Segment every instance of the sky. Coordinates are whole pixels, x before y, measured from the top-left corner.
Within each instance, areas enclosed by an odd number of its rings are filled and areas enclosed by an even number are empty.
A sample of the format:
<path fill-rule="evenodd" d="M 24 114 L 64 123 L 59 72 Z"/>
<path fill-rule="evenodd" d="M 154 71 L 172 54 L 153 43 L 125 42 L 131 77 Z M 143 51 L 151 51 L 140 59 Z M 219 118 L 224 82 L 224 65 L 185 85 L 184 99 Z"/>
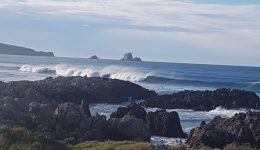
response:
<path fill-rule="evenodd" d="M 260 0 L 150 0 L 0 0 L 0 42 L 5 43 L 32 48 L 37 50 L 48 51 L 53 51 L 56 56 L 67 57 L 89 57 L 92 55 L 96 55 L 101 58 L 110 59 L 120 59 L 125 52 L 130 52 L 146 61 L 180 62 L 186 63 L 218 64 L 252 66 L 260 66 Z"/>

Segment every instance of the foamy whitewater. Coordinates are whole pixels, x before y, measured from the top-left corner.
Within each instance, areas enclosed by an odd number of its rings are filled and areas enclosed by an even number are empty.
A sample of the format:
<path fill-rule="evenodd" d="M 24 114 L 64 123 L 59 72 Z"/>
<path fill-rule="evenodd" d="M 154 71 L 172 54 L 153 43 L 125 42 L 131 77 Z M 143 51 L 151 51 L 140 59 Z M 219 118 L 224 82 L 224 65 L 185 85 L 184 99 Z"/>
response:
<path fill-rule="evenodd" d="M 229 88 L 238 88 L 238 89 L 254 91 L 259 95 L 260 91 L 260 67 L 245 67 L 233 66 L 211 65 L 186 64 L 174 63 L 146 62 L 128 62 L 112 60 L 94 60 L 78 58 L 62 58 L 56 57 L 52 58 L 46 57 L 40 57 L 18 56 L 0 55 L 0 80 L 5 82 L 21 80 L 39 80 L 47 77 L 68 76 L 77 76 L 100 77 L 124 80 L 136 83 L 149 89 L 154 90 L 159 94 L 170 93 L 181 90 L 211 90 L 224 87 Z M 171 110 L 166 111 L 176 111 L 179 113 L 183 129 L 187 134 L 193 128 L 199 126 L 202 120 L 207 122 L 211 120 L 216 116 L 231 117 L 236 113 L 249 111 L 244 109 L 234 110 L 227 110 L 219 107 L 209 112 L 196 111 L 183 109 Z M 90 105 L 90 109 L 93 115 L 96 112 L 109 117 L 111 113 L 121 106 L 126 106 L 127 102 L 122 104 L 94 104 Z M 152 143 L 176 144 L 176 140 L 186 140 L 153 136 L 152 139 Z M 158 110 L 155 108 L 147 108 L 147 111 L 153 111 Z"/>

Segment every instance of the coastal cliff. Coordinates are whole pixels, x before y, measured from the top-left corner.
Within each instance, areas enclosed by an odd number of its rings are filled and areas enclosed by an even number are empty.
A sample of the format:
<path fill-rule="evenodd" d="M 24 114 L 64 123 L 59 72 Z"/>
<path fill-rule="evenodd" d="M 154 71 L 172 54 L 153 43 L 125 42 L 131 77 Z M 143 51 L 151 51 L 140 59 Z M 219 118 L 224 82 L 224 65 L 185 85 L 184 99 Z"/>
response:
<path fill-rule="evenodd" d="M 16 46 L 0 43 L 0 54 L 13 55 L 18 55 L 35 56 L 39 56 L 54 57 L 54 53 L 52 52 L 35 51 L 35 50 L 23 47 Z"/>

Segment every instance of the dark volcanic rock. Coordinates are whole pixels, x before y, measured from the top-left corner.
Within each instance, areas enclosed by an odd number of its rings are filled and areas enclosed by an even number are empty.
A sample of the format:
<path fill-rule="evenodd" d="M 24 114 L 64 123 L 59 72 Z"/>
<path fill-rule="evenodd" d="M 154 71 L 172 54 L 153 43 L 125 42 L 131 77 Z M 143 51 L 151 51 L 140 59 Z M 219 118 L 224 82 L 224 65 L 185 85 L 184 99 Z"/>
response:
<path fill-rule="evenodd" d="M 55 119 L 54 120 L 53 110 L 50 105 L 46 104 L 36 103 L 38 102 L 33 102 L 29 104 L 29 116 L 31 124 L 30 122 L 29 126 L 30 124 L 32 128 L 42 128 L 38 126 L 45 126 L 49 127 L 54 125 Z"/>
<path fill-rule="evenodd" d="M 79 77 L 58 77 L 57 79 L 49 78 L 39 81 L 20 81 L 5 83 L 0 81 L 0 124 L 11 126 L 24 127 L 32 131 L 37 132 L 51 138 L 65 141 L 73 144 L 87 140 L 109 140 L 116 139 L 112 133 L 118 133 L 119 139 L 122 140 L 150 140 L 149 127 L 142 120 L 132 117 L 116 119 L 116 121 L 107 120 L 106 117 L 101 115 L 91 116 L 88 104 L 91 103 L 100 102 L 113 103 L 126 101 L 130 96 L 134 99 L 143 99 L 156 96 L 156 92 L 150 91 L 130 82 L 110 79 Z M 139 112 L 139 109 L 134 110 L 130 115 L 142 116 L 142 114 L 147 112 Z"/>
<path fill-rule="evenodd" d="M 190 147 L 197 148 L 205 145 L 214 148 L 222 148 L 226 145 L 231 143 L 246 144 L 248 143 L 253 146 L 260 148 L 260 112 L 249 112 L 245 114 L 243 113 L 237 114 L 231 118 L 227 119 L 219 118 L 219 117 L 214 119 L 214 120 L 207 124 L 199 127 L 192 130 L 191 133 L 190 137 L 187 142 L 188 143 Z"/>
<path fill-rule="evenodd" d="M 129 114 L 127 115 L 134 116 L 136 118 L 141 119 L 145 122 L 147 122 L 146 115 L 147 117 L 147 112 L 145 110 L 142 106 L 135 103 L 134 103 L 132 104 L 131 104 L 126 107 L 119 107 L 116 112 L 113 112 L 110 117 L 113 118 L 122 118 L 126 115 Z"/>
<path fill-rule="evenodd" d="M 79 106 L 73 103 L 67 103 L 69 102 L 65 103 L 59 104 L 54 113 L 54 116 L 56 120 L 56 123 L 60 124 L 64 129 L 72 129 L 76 128 L 81 121 L 84 120 L 85 114 L 84 115 L 84 110 Z"/>
<path fill-rule="evenodd" d="M 147 114 L 144 108 L 139 104 L 138 104 L 132 103 L 134 104 L 131 104 L 126 107 L 119 107 L 116 111 L 112 113 L 110 117 L 113 118 L 122 118 L 125 116 L 131 116 L 142 120 L 149 125 L 150 130 L 152 135 L 162 136 L 169 137 L 177 137 L 186 138 L 187 136 L 183 131 L 181 126 L 180 124 L 180 120 L 177 112 L 171 112 L 169 113 L 164 110 L 154 112 L 150 112 Z"/>
<path fill-rule="evenodd" d="M 148 119 L 150 128 L 152 135 L 162 136 L 167 137 L 177 137 L 186 138 L 187 136 L 183 131 L 181 125 L 180 126 L 180 121 L 178 113 L 174 111 L 169 113 L 167 111 L 163 110 L 158 110 L 160 111 L 153 112 L 149 112 L 147 117 Z"/>
<path fill-rule="evenodd" d="M 54 56 L 53 52 L 48 52 L 36 51 L 32 49 L 21 47 L 5 44 L 0 43 L 0 54 L 15 55 L 19 55 L 36 56 L 41 56 L 54 57 Z"/>
<path fill-rule="evenodd" d="M 115 79 L 99 78 L 77 77 L 59 77 L 57 78 L 48 78 L 44 80 L 36 81 L 18 81 L 0 84 L 0 96 L 9 96 L 15 98 L 21 98 L 25 99 L 28 103 L 32 102 L 47 103 L 58 103 L 71 102 L 80 105 L 83 99 L 85 103 L 103 103 L 101 102 L 110 103 L 118 103 L 127 101 L 130 96 L 134 99 L 144 99 L 156 96 L 156 93 L 148 90 L 140 86 L 133 83 L 127 81 L 123 81 Z"/>
<path fill-rule="evenodd" d="M 120 119 L 116 118 L 111 118 L 109 121 L 110 126 L 109 124 L 108 132 L 110 133 L 111 139 L 116 140 L 131 140 L 146 141 L 150 141 L 151 135 L 151 133 L 148 125 L 142 120 L 129 115 L 127 115 Z"/>
<path fill-rule="evenodd" d="M 143 103 L 147 107 L 156 107 L 166 109 L 191 109 L 199 111 L 207 111 L 215 109 L 217 107 L 221 107 L 229 109 L 243 108 L 256 109 L 260 109 L 260 100 L 258 96 L 253 92 L 240 90 L 236 89 L 228 89 L 224 88 L 222 89 L 218 89 L 214 91 L 182 91 L 168 95 L 163 95 L 153 99 L 147 100 Z"/>

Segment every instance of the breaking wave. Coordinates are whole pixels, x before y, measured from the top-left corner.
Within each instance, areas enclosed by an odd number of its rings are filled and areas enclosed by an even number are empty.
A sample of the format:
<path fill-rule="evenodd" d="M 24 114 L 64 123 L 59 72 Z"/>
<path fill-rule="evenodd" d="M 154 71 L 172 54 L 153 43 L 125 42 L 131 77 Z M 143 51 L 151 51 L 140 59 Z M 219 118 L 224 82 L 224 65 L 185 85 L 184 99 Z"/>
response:
<path fill-rule="evenodd" d="M 126 67 L 116 66 L 98 67 L 94 66 L 84 67 L 78 67 L 66 65 L 42 66 L 44 65 L 24 65 L 18 70 L 24 72 L 39 73 L 52 74 L 58 76 L 79 76 L 98 77 L 102 77 L 116 79 L 125 80 L 135 82 L 141 81 L 145 80 L 146 77 L 150 75 L 150 73 L 146 73 L 141 71 L 142 70 L 138 68 Z"/>
<path fill-rule="evenodd" d="M 24 65 L 18 70 L 25 72 L 37 73 L 50 74 L 58 76 L 79 76 L 98 77 L 102 77 L 116 79 L 124 80 L 134 82 L 140 82 L 156 84 L 180 85 L 188 86 L 205 87 L 222 88 L 220 87 L 233 88 L 237 88 L 241 89 L 254 91 L 260 94 L 260 82 L 234 82 L 212 81 L 206 81 L 202 79 L 200 80 L 192 80 L 188 79 L 176 78 L 172 76 L 166 77 L 163 76 L 158 73 L 146 71 L 141 68 L 127 67 L 116 65 L 107 66 L 103 67 L 97 66 L 82 66 L 62 65 Z"/>

